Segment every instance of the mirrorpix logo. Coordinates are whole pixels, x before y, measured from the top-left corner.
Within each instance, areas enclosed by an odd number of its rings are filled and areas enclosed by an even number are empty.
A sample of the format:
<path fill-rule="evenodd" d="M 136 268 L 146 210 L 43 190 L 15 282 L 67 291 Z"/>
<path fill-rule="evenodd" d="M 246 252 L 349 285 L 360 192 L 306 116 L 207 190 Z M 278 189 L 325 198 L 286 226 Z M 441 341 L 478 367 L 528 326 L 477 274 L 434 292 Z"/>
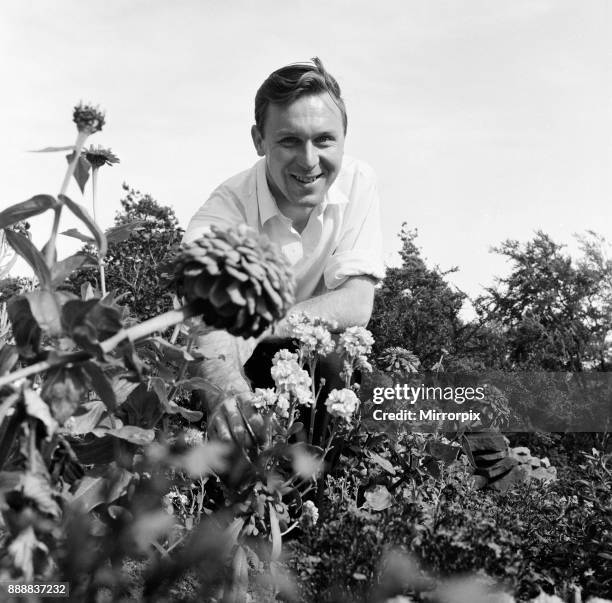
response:
<path fill-rule="evenodd" d="M 373 392 L 373 404 L 380 405 L 386 402 L 401 402 L 412 406 L 420 402 L 452 401 L 456 404 L 460 405 L 467 401 L 482 401 L 485 397 L 485 387 L 435 387 L 422 384 L 416 387 L 405 384 L 397 384 L 393 387 L 374 387 Z M 423 409 L 394 408 L 393 410 L 385 410 L 376 407 L 372 414 L 372 418 L 377 421 L 459 421 L 463 422 L 480 420 L 481 413 L 466 409 L 460 412 L 446 411 L 431 408 Z"/>

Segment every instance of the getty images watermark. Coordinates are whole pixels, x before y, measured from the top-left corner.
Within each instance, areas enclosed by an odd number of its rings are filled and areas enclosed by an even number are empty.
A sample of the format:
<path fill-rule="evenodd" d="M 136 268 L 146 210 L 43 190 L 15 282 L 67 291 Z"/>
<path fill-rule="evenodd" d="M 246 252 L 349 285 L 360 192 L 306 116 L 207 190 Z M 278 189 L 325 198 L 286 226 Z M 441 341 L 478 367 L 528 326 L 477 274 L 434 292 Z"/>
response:
<path fill-rule="evenodd" d="M 602 432 L 612 430 L 612 373 L 597 372 L 587 373 L 522 372 L 474 372 L 463 374 L 420 374 L 394 381 L 388 376 L 378 376 L 378 383 L 362 383 L 361 398 L 364 402 L 362 416 L 363 422 L 379 429 L 429 432 L 436 431 L 484 431 L 495 429 L 510 432 Z"/>

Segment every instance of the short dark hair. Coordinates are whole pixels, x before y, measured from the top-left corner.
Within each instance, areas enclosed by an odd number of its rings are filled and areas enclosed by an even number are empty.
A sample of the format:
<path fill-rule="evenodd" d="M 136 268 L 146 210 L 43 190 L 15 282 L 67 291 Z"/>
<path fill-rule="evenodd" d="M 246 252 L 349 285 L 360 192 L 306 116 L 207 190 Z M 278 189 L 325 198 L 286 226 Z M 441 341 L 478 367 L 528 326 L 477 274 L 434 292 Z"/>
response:
<path fill-rule="evenodd" d="M 299 98 L 308 95 L 314 95 L 327 92 L 340 110 L 345 134 L 347 129 L 347 117 L 345 104 L 341 96 L 341 90 L 335 78 L 326 70 L 318 57 L 314 57 L 311 62 L 292 64 L 281 68 L 270 74 L 257 91 L 255 98 L 255 123 L 263 137 L 267 109 L 270 104 L 287 105 Z"/>

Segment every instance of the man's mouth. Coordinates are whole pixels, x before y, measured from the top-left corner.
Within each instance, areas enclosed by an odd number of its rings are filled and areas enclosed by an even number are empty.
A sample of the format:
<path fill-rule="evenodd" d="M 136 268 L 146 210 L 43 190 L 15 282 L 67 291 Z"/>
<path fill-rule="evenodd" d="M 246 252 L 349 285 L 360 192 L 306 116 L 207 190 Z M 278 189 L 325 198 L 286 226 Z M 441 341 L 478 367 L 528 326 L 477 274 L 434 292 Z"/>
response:
<path fill-rule="evenodd" d="M 320 177 L 324 174 L 320 174 L 316 176 L 302 176 L 294 174 L 290 175 L 299 182 L 303 184 L 310 184 L 314 183 Z"/>

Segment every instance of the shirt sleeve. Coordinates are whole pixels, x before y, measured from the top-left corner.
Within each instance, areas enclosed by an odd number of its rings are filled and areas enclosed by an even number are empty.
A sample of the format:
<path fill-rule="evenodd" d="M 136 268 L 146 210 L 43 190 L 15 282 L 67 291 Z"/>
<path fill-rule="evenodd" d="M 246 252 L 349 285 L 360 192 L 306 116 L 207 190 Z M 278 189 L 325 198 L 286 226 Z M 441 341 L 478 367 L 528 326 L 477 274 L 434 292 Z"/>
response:
<path fill-rule="evenodd" d="M 350 193 L 348 206 L 345 211 L 343 223 L 343 233 L 339 243 L 326 265 L 324 272 L 324 279 L 327 289 L 332 290 L 342 285 L 351 276 L 370 276 L 378 280 L 384 278 L 385 270 L 383 260 L 379 197 L 375 178 L 373 172 L 365 172 L 361 169 L 356 175 Z"/>
<path fill-rule="evenodd" d="M 190 242 L 196 239 L 209 230 L 212 224 L 224 230 L 229 228 L 246 222 L 246 216 L 244 208 L 235 195 L 225 187 L 221 186 L 214 191 L 209 198 L 200 208 L 191 219 L 183 237 L 183 243 Z"/>

